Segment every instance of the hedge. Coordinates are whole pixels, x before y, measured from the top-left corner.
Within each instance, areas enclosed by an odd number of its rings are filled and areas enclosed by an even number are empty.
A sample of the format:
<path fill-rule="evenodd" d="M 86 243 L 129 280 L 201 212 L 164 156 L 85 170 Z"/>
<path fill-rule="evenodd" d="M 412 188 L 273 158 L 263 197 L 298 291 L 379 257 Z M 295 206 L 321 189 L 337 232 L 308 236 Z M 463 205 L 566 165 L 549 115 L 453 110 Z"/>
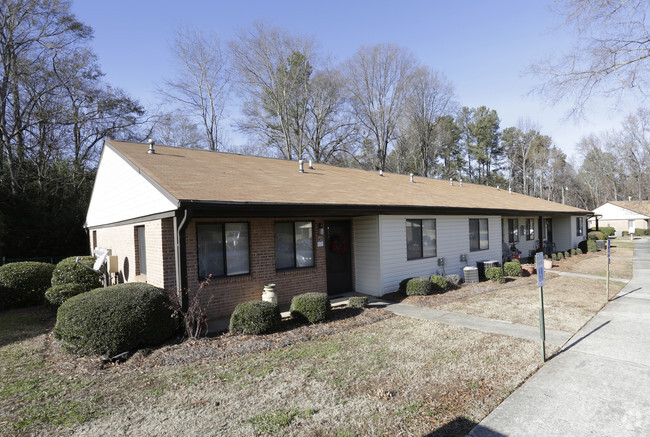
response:
<path fill-rule="evenodd" d="M 66 258 L 58 263 L 54 269 L 52 276 L 51 286 L 55 286 L 67 284 L 78 284 L 83 286 L 88 290 L 100 287 L 102 285 L 99 274 L 81 265 L 76 262 L 76 256 Z M 95 257 L 91 256 L 80 256 L 79 261 L 85 265 L 92 266 L 95 261 Z"/>
<path fill-rule="evenodd" d="M 505 282 L 505 278 L 503 270 L 501 267 L 492 267 L 485 270 L 485 274 L 487 278 L 491 280 L 493 282 L 499 283 L 503 283 Z"/>
<path fill-rule="evenodd" d="M 523 276 L 523 272 L 520 261 L 516 260 L 504 263 L 504 274 L 507 276 L 515 277 L 519 277 Z"/>
<path fill-rule="evenodd" d="M 67 300 L 72 297 L 87 291 L 84 285 L 76 284 L 65 284 L 49 287 L 45 292 L 45 298 L 48 304 L 53 307 L 57 308 Z"/>
<path fill-rule="evenodd" d="M 613 227 L 599 227 L 599 229 L 598 230 L 603 233 L 607 237 L 613 236 L 615 233 L 615 228 Z"/>
<path fill-rule="evenodd" d="M 568 258 L 571 257 L 571 253 L 569 251 L 565 251 L 564 254 L 564 258 Z"/>
<path fill-rule="evenodd" d="M 588 233 L 588 240 L 605 240 L 607 239 L 606 235 L 602 232 L 598 231 L 592 231 Z"/>
<path fill-rule="evenodd" d="M 597 252 L 597 246 L 596 241 L 592 240 L 588 240 L 587 243 L 587 248 L 588 252 Z"/>
<path fill-rule="evenodd" d="M 432 275 L 429 279 L 432 284 L 432 292 L 437 294 L 444 293 L 448 288 L 448 283 L 445 277 L 438 275 Z"/>
<path fill-rule="evenodd" d="M 404 279 L 400 282 L 398 290 L 400 294 L 406 294 L 406 290 L 407 284 L 413 278 L 409 277 L 409 278 Z"/>
<path fill-rule="evenodd" d="M 290 308 L 291 316 L 301 322 L 318 323 L 326 320 L 331 310 L 331 304 L 328 295 L 325 293 L 309 292 L 293 297 Z"/>
<path fill-rule="evenodd" d="M 281 313 L 278 305 L 271 302 L 263 301 L 249 301 L 238 305 L 231 316 L 229 328 L 230 332 L 240 334 L 248 334 L 259 335 L 273 332 L 279 329 L 281 325 Z"/>
<path fill-rule="evenodd" d="M 430 278 L 413 278 L 408 281 L 406 288 L 406 293 L 408 296 L 425 295 L 429 295 L 433 293 L 433 285 L 429 279 Z"/>
<path fill-rule="evenodd" d="M 578 249 L 581 253 L 582 254 L 587 253 L 588 249 L 588 240 L 583 240 L 578 243 Z"/>
<path fill-rule="evenodd" d="M 6 264 L 0 267 L 0 285 L 5 290 L 0 292 L 0 308 L 21 307 L 40 305 L 44 303 L 44 296 L 45 292 L 50 285 L 54 265 L 47 263 L 27 261 Z"/>
<path fill-rule="evenodd" d="M 64 349 L 79 355 L 105 354 L 109 356 L 147 346 L 152 346 L 162 343 L 173 335 L 176 327 L 167 293 L 161 289 L 145 283 L 127 283 L 92 290 L 70 298 L 59 307 L 54 332 L 55 338 L 60 341 Z"/>
<path fill-rule="evenodd" d="M 369 301 L 367 296 L 354 296 L 349 298 L 348 303 L 348 307 L 351 308 L 363 308 L 367 307 Z"/>

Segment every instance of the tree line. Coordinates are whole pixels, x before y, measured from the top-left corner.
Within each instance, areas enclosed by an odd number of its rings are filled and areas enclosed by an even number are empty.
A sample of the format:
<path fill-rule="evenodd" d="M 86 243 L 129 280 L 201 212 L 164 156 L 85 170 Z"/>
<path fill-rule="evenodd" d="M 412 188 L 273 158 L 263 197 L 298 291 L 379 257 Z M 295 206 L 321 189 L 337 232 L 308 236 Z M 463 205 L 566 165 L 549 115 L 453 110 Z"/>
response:
<path fill-rule="evenodd" d="M 108 138 L 142 141 L 151 136 L 160 144 L 296 159 L 301 158 L 334 165 L 404 173 L 498 186 L 537 197 L 591 209 L 611 199 L 648 199 L 647 172 L 649 145 L 646 133 L 650 127 L 650 111 L 640 109 L 628 117 L 618 132 L 583 137 L 578 148 L 583 162 L 571 164 L 556 144 L 535 125 L 523 121 L 512 127 L 503 127 L 496 111 L 486 106 L 471 108 L 459 104 L 452 82 L 441 72 L 420 63 L 408 49 L 389 43 L 361 47 L 347 59 L 337 63 L 322 53 L 315 39 L 257 22 L 224 44 L 217 37 L 187 28 L 178 30 L 172 50 L 179 67 L 159 88 L 163 110 L 145 107 L 105 81 L 92 48 L 92 29 L 75 18 L 69 1 L 45 0 L 7 0 L 0 5 L 0 250 L 0 256 L 21 257 L 86 253 L 87 237 L 82 230 L 102 141 Z M 224 132 L 227 114 L 238 104 L 241 108 L 234 126 L 247 143 L 234 148 Z"/>

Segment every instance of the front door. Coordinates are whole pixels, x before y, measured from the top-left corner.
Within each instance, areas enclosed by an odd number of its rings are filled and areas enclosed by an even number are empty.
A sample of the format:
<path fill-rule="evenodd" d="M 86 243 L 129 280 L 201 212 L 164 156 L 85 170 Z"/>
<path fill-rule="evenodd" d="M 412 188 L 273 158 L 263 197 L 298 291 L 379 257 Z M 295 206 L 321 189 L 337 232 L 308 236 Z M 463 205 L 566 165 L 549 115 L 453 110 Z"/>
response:
<path fill-rule="evenodd" d="M 333 295 L 352 291 L 351 242 L 350 221 L 325 221 L 326 233 L 326 257 L 327 289 L 329 295 Z"/>

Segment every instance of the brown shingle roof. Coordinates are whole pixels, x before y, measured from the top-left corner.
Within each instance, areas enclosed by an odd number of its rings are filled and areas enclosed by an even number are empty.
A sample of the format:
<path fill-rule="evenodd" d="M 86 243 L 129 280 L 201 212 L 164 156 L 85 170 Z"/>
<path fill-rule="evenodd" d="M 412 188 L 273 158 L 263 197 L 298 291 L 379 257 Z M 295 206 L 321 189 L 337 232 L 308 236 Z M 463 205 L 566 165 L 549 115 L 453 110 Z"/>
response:
<path fill-rule="evenodd" d="M 615 205 L 643 215 L 650 216 L 650 201 L 612 201 L 611 204 Z"/>
<path fill-rule="evenodd" d="M 456 180 L 451 187 L 449 181 L 415 177 L 415 183 L 411 183 L 408 175 L 384 173 L 383 178 L 378 172 L 316 164 L 311 171 L 305 162 L 305 173 L 298 173 L 298 162 L 283 160 L 155 145 L 156 154 L 147 154 L 148 145 L 109 140 L 105 142 L 177 199 L 210 202 L 223 202 L 301 205 L 351 205 L 360 206 L 454 208 L 463 209 L 487 209 L 507 211 L 586 214 L 585 210 L 494 188 L 465 182 L 461 188 Z"/>

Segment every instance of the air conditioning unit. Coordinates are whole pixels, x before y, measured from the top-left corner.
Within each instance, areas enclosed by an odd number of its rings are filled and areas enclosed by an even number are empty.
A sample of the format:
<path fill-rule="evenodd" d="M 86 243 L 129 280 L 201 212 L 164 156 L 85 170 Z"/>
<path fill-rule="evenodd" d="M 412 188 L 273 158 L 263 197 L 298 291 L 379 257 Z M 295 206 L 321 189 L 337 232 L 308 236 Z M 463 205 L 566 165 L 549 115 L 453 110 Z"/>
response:
<path fill-rule="evenodd" d="M 479 275 L 478 268 L 476 267 L 466 266 L 468 267 L 463 268 L 463 272 L 464 280 L 465 283 L 478 283 L 479 281 Z"/>

